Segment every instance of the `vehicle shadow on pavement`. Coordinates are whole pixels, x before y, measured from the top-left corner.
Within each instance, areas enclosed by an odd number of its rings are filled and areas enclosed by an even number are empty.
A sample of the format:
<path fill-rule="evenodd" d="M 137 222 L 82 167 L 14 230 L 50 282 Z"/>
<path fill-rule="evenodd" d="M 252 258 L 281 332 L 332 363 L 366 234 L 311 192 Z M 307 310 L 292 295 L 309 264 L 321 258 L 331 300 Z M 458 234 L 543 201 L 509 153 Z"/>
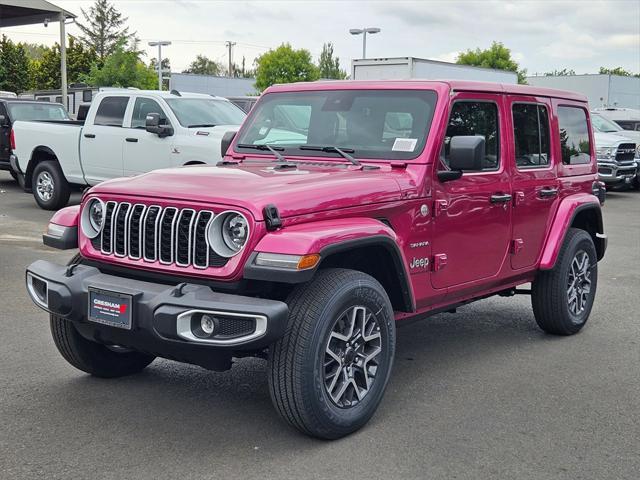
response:
<path fill-rule="evenodd" d="M 188 442 L 196 445 L 211 442 L 214 435 L 216 444 L 234 443 L 295 442 L 295 448 L 316 443 L 286 426 L 278 417 L 271 404 L 268 391 L 266 361 L 252 358 L 237 361 L 231 371 L 219 373 L 197 367 L 159 359 L 141 374 L 114 380 L 98 379 L 70 370 L 69 377 L 51 384 L 51 414 L 61 418 L 48 420 L 64 425 L 64 417 L 74 412 L 74 430 L 86 430 L 87 435 L 95 435 L 96 429 L 114 429 L 125 444 L 129 435 L 132 442 L 136 436 L 152 436 L 158 441 L 174 443 L 188 436 Z M 544 335 L 538 331 L 531 314 L 515 306 L 496 313 L 495 306 L 487 305 L 480 309 L 476 306 L 463 308 L 458 315 L 442 314 L 398 329 L 396 362 L 387 393 L 380 410 L 365 430 L 374 431 L 377 423 L 392 411 L 397 415 L 416 398 L 416 390 L 429 396 L 432 385 L 437 386 L 458 369 L 465 370 L 480 358 L 489 361 L 533 342 L 539 342 Z"/>

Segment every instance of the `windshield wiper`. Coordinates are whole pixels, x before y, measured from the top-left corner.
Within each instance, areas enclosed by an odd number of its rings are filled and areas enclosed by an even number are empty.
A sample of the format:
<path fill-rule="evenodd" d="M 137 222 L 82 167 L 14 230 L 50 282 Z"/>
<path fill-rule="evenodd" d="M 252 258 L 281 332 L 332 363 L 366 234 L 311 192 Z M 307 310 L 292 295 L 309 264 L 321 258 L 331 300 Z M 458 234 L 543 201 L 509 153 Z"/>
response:
<path fill-rule="evenodd" d="M 188 128 L 200 128 L 213 127 L 217 126 L 214 124 L 195 124 L 191 125 L 188 125 L 187 129 Z"/>
<path fill-rule="evenodd" d="M 341 156 L 346 159 L 354 165 L 360 166 L 360 162 L 348 153 L 354 153 L 355 151 L 350 148 L 339 148 L 335 146 L 325 146 L 303 145 L 299 145 L 300 150 L 309 150 L 325 152 L 333 152 L 337 153 Z"/>
<path fill-rule="evenodd" d="M 276 158 L 279 162 L 287 163 L 287 161 L 283 155 L 278 152 L 277 150 L 284 151 L 284 147 L 279 147 L 277 146 L 273 147 L 267 144 L 239 144 L 235 147 L 252 149 L 264 151 L 270 151 Z"/>

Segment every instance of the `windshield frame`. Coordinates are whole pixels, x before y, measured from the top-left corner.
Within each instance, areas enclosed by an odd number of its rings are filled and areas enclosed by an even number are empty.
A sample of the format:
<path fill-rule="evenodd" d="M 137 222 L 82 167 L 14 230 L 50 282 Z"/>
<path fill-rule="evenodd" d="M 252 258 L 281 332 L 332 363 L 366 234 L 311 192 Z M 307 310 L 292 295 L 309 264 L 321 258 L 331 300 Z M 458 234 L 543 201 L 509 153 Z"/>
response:
<path fill-rule="evenodd" d="M 423 156 L 429 142 L 430 137 L 437 126 L 434 121 L 440 105 L 441 91 L 437 88 L 397 88 L 382 87 L 378 88 L 324 88 L 320 89 L 276 91 L 264 93 L 250 112 L 233 142 L 233 154 L 238 155 L 254 155 L 258 152 L 251 152 L 246 149 L 238 148 L 238 144 L 251 144 L 251 138 L 247 139 L 246 135 L 254 125 L 259 115 L 267 103 L 278 97 L 287 96 L 295 96 L 326 95 L 325 99 L 332 94 L 355 94 L 356 98 L 360 96 L 377 96 L 386 95 L 393 96 L 393 92 L 399 96 L 414 97 L 416 101 L 420 101 L 420 96 L 430 106 L 430 110 L 425 114 L 424 118 L 417 118 L 422 126 L 415 129 L 420 132 L 415 148 L 409 152 L 405 152 L 398 150 L 377 150 L 375 155 L 371 155 L 372 151 L 361 147 L 344 142 L 335 145 L 323 144 L 324 151 L 300 149 L 299 147 L 309 145 L 317 145 L 307 139 L 298 143 L 288 144 L 278 143 L 268 143 L 271 145 L 285 148 L 282 152 L 287 158 L 306 159 L 310 158 L 344 162 L 344 158 L 332 149 L 336 147 L 348 151 L 357 161 L 393 163 L 399 163 L 417 160 Z M 385 115 L 398 112 L 387 111 Z"/>
<path fill-rule="evenodd" d="M 49 102 L 40 102 L 34 101 L 32 102 L 8 101 L 5 105 L 9 117 L 12 122 L 19 121 L 67 121 L 72 120 L 68 112 L 62 104 Z M 37 120 L 33 119 L 16 119 L 13 111 L 13 107 L 29 106 L 30 105 L 35 105 L 39 107 L 54 107 L 63 112 L 65 118 L 59 119 L 41 119 Z"/>
<path fill-rule="evenodd" d="M 215 126 L 222 125 L 241 125 L 246 118 L 246 113 L 244 112 L 230 101 L 212 97 L 178 97 L 176 98 L 165 98 L 164 100 L 173 115 L 181 126 L 185 128 L 195 128 L 195 125 L 199 125 L 205 122 L 201 122 L 196 124 L 190 124 L 186 122 L 186 119 L 181 116 L 183 112 L 176 111 L 175 105 L 181 102 L 194 101 L 205 102 L 215 104 L 224 104 L 226 106 L 230 107 L 233 113 L 238 113 L 241 115 L 241 119 L 240 123 L 218 122 L 215 123 L 211 122 L 206 122 L 208 125 L 210 123 Z"/>

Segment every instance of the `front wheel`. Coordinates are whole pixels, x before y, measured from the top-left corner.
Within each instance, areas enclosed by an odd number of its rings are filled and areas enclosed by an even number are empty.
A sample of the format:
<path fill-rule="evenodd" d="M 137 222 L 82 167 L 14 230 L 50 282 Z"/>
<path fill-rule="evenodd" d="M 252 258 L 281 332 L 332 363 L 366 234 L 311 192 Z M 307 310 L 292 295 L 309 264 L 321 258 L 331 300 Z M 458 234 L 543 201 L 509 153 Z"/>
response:
<path fill-rule="evenodd" d="M 153 356 L 133 351 L 128 351 L 115 347 L 111 347 L 88 340 L 79 334 L 72 322 L 51 314 L 50 319 L 51 332 L 55 344 L 59 352 L 67 362 L 76 368 L 97 377 L 110 378 L 120 377 L 140 372 L 154 360 Z"/>
<path fill-rule="evenodd" d="M 17 173 L 10 169 L 9 171 L 12 178 L 17 182 L 19 182 Z"/>
<path fill-rule="evenodd" d="M 361 272 L 341 269 L 328 269 L 319 272 L 313 281 L 297 288 L 288 299 L 290 314 L 286 334 L 271 347 L 269 361 L 269 384 L 271 397 L 279 413 L 290 425 L 311 436 L 327 439 L 339 438 L 357 430 L 367 423 L 379 405 L 390 376 L 395 348 L 395 324 L 392 307 L 384 289 L 374 278 Z"/>
<path fill-rule="evenodd" d="M 36 165 L 32 177 L 32 189 L 34 197 L 37 203 L 42 209 L 49 210 L 57 210 L 67 205 L 71 193 L 71 189 L 59 165 L 56 161 L 42 161 Z"/>
<path fill-rule="evenodd" d="M 554 268 L 549 271 L 539 271 L 532 285 L 532 304 L 535 318 L 540 328 L 548 333 L 560 335 L 571 335 L 580 331 L 587 321 L 595 299 L 597 283 L 597 255 L 594 243 L 590 234 L 581 229 L 571 228 L 567 233 Z"/>

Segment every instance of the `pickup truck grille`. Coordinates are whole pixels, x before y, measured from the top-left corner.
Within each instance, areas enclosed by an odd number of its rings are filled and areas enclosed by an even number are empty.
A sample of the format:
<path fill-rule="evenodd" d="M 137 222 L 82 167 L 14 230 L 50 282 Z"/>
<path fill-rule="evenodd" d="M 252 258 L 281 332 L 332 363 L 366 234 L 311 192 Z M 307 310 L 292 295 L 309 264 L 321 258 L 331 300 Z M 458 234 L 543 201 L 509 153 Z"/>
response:
<path fill-rule="evenodd" d="M 192 266 L 199 269 L 205 269 L 209 267 L 223 267 L 229 260 L 216 254 L 209 246 L 207 239 L 207 227 L 216 214 L 207 210 L 198 211 L 188 208 L 180 209 L 173 207 L 163 208 L 159 206 L 110 201 L 106 203 L 105 222 L 101 235 L 92 241 L 93 246 L 104 255 L 112 255 L 151 262 L 159 262 L 166 265 L 176 265 L 182 267 Z"/>
<path fill-rule="evenodd" d="M 636 146 L 632 142 L 627 144 L 620 144 L 617 149 L 615 158 L 618 162 L 633 161 L 635 156 L 636 150 Z"/>

